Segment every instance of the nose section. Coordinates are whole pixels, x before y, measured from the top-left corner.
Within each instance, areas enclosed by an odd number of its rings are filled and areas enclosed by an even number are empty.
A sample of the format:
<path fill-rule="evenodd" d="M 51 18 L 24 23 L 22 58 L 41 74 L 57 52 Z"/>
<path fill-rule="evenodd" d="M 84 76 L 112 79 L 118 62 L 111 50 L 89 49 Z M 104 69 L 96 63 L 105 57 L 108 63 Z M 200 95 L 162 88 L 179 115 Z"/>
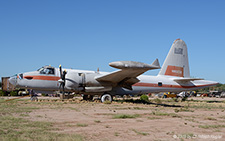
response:
<path fill-rule="evenodd" d="M 9 79 L 9 83 L 15 86 L 17 85 L 17 75 L 13 76 L 12 75 Z"/>

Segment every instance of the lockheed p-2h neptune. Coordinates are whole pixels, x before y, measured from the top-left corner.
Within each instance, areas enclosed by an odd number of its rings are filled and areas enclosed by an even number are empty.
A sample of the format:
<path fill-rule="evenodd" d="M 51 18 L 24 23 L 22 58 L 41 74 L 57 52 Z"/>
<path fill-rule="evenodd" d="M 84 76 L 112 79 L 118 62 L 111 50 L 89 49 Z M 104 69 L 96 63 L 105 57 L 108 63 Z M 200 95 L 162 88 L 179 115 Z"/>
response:
<path fill-rule="evenodd" d="M 150 65 L 145 63 L 130 61 L 121 61 L 109 63 L 110 66 L 119 69 L 119 70 L 112 72 L 86 71 L 82 70 L 68 69 L 56 68 L 50 66 L 46 66 L 41 68 L 36 71 L 17 74 L 17 77 L 11 77 L 9 81 L 13 84 L 20 88 L 31 89 L 41 91 L 55 91 L 62 90 L 64 95 L 64 92 L 73 92 L 83 94 L 83 100 L 92 99 L 94 95 L 101 95 L 101 101 L 103 102 L 107 100 L 112 102 L 112 96 L 117 95 L 125 95 L 130 94 L 134 95 L 141 94 L 161 92 L 174 92 L 189 91 L 203 88 L 211 86 L 218 84 L 217 82 L 211 81 L 207 81 L 202 79 L 190 77 L 187 47 L 184 41 L 180 39 L 176 39 L 173 43 L 171 48 L 163 65 L 161 68 L 157 59 Z M 157 76 L 140 75 L 147 71 L 162 68 Z"/>

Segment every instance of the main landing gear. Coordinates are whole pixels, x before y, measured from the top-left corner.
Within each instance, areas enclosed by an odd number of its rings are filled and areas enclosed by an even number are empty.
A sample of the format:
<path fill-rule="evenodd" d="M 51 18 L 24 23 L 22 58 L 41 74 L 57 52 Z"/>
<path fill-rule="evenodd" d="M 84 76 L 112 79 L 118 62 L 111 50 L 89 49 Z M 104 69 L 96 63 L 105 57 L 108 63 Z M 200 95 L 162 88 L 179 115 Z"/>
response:
<path fill-rule="evenodd" d="M 103 94 L 101 97 L 101 102 L 106 102 L 107 101 L 112 102 L 113 99 L 111 95 L 109 94 Z"/>
<path fill-rule="evenodd" d="M 113 99 L 111 95 L 106 93 L 107 94 L 103 94 L 101 97 L 101 102 L 103 103 L 107 101 L 112 102 Z M 93 95 L 83 95 L 83 100 L 88 100 L 89 101 L 93 100 Z"/>
<path fill-rule="evenodd" d="M 89 101 L 93 100 L 93 95 L 83 95 L 83 100 L 88 100 Z"/>

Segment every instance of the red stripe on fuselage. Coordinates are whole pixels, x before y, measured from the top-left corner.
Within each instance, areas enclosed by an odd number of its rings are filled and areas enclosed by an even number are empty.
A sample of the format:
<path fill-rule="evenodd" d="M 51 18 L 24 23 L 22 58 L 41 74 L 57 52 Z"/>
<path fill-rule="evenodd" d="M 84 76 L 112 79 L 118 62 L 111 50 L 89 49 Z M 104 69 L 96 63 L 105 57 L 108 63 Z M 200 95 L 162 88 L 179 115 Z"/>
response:
<path fill-rule="evenodd" d="M 57 81 L 61 78 L 60 77 L 56 76 L 46 76 L 42 75 L 44 76 L 40 75 L 38 76 L 24 76 L 24 79 L 33 80 L 44 80 L 53 81 Z"/>
<path fill-rule="evenodd" d="M 215 84 L 201 85 L 195 86 L 197 85 L 189 86 L 176 85 L 162 84 L 162 86 L 158 86 L 158 84 L 150 83 L 145 83 L 139 82 L 141 83 L 137 83 L 131 86 L 147 87 L 156 87 L 171 88 L 193 88 L 202 87 L 216 85 L 216 82 Z M 57 81 L 61 78 L 57 76 L 45 76 L 40 75 L 38 76 L 24 76 L 24 79 L 33 80 L 44 80 L 53 81 Z"/>

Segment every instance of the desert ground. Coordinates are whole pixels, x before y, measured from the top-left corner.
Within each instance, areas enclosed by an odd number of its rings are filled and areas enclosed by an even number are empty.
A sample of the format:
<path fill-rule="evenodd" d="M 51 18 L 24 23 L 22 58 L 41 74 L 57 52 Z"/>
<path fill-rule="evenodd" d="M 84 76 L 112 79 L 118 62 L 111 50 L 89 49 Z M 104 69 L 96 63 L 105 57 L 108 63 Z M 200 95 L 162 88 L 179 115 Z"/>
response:
<path fill-rule="evenodd" d="M 150 98 L 148 102 L 143 102 L 139 100 L 135 100 L 131 98 L 127 99 L 116 99 L 111 104 L 107 103 L 102 103 L 98 100 L 90 101 L 83 101 L 79 96 L 69 100 L 60 100 L 56 98 L 40 97 L 38 101 L 31 101 L 27 98 L 18 99 L 6 101 L 12 97 L 8 97 L 0 98 L 0 140 L 91 140 L 95 141 L 140 140 L 166 141 L 171 140 L 212 140 L 225 141 L 225 99 L 213 98 L 189 98 L 185 101 L 177 101 L 174 99 L 166 99 Z"/>

